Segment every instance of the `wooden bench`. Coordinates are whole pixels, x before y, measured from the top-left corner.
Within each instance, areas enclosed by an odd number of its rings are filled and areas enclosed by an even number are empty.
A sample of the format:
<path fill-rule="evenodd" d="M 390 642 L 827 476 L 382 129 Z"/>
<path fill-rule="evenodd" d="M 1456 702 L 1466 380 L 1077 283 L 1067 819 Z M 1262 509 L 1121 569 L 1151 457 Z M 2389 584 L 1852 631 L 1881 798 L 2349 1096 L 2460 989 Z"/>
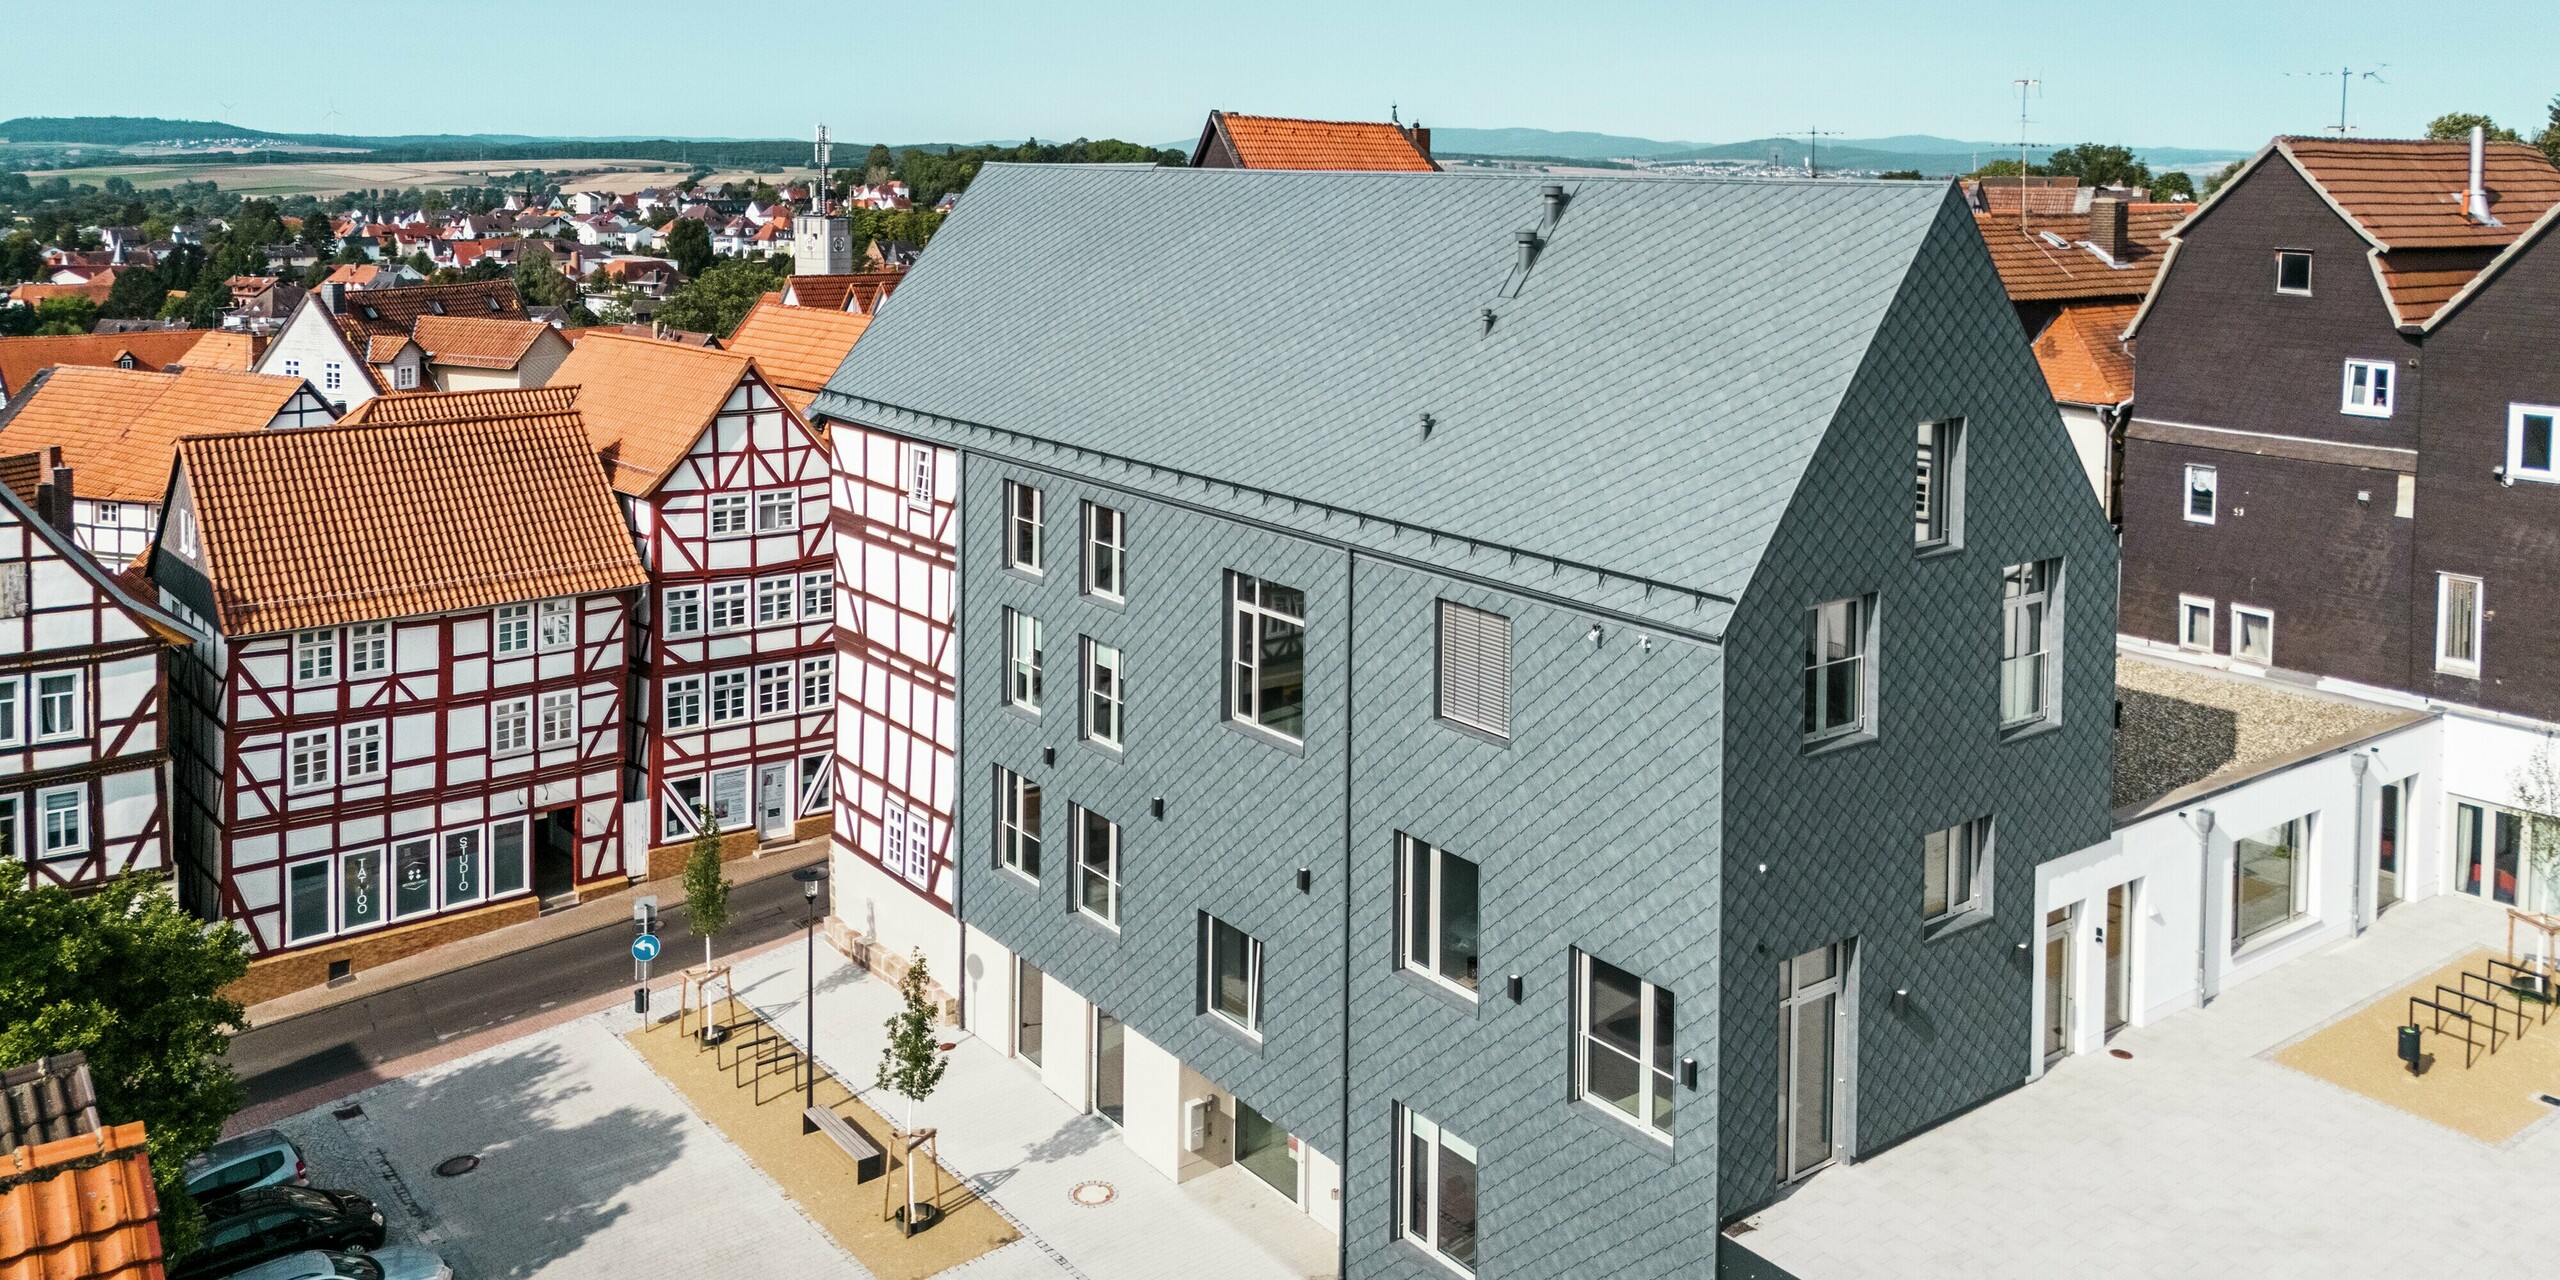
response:
<path fill-rule="evenodd" d="M 804 1120 L 808 1126 L 827 1137 L 855 1162 L 857 1184 L 886 1175 L 886 1154 L 882 1149 L 844 1118 L 823 1107 L 812 1106 L 804 1110 Z"/>

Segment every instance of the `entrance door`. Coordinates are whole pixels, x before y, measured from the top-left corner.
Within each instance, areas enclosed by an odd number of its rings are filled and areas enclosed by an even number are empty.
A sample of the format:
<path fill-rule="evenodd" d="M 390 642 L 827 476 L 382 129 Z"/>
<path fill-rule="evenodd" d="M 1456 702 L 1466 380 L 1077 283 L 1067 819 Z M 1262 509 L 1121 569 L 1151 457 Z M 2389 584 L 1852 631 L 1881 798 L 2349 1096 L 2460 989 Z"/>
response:
<path fill-rule="evenodd" d="M 1784 1180 L 1798 1179 L 1832 1162 L 1842 1147 L 1838 1115 L 1844 1072 L 1844 967 L 1846 944 L 1832 944 L 1782 962 L 1781 1071 L 1782 1075 L 1781 1166 Z"/>
<path fill-rule="evenodd" d="M 1300 1201 L 1301 1163 L 1296 1139 L 1239 1098 L 1235 1102 L 1235 1159 L 1262 1180 L 1289 1198 L 1294 1205 Z"/>
<path fill-rule="evenodd" d="M 765 839 L 781 839 L 790 833 L 789 803 L 790 766 L 786 763 L 759 765 L 757 769 L 757 807 L 759 831 Z"/>
<path fill-rule="evenodd" d="M 2072 994 L 2073 976 L 2070 965 L 2072 908 L 2061 908 L 2049 912 L 2045 931 L 2045 952 L 2044 1053 L 2048 1064 L 2069 1052 L 2073 1005 Z"/>
<path fill-rule="evenodd" d="M 2105 956 L 2104 995 L 2106 1032 L 2111 1035 L 2129 1022 L 2132 937 L 2130 933 L 2132 885 L 2115 886 L 2108 893 L 2104 940 Z"/>
<path fill-rule="evenodd" d="M 1093 1055 L 1093 1111 L 1115 1125 L 1123 1125 L 1125 1113 L 1125 1034 L 1123 1024 L 1113 1016 L 1097 1009 L 1094 1014 Z"/>
<path fill-rule="evenodd" d="M 2522 833 L 2521 817 L 2513 811 L 2460 802 L 2455 809 L 2455 863 L 2458 890 L 2506 904 L 2516 904 Z"/>
<path fill-rule="evenodd" d="M 565 806 L 539 814 L 535 824 L 534 843 L 534 888 L 538 898 L 551 899 L 571 893 L 575 882 L 577 835 L 577 809 L 573 806 Z"/>
<path fill-rule="evenodd" d="M 2381 788 L 2377 837 L 2376 914 L 2400 901 L 2399 878 L 2400 861 L 2399 854 L 2407 787 L 2407 783 L 2388 783 Z"/>

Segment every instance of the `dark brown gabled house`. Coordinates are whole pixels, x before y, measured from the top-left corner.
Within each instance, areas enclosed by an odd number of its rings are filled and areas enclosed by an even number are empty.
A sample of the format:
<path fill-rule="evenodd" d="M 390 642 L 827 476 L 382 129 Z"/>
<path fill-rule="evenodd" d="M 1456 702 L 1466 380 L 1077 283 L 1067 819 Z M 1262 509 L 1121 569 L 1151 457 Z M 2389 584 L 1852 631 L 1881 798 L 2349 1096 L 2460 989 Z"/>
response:
<path fill-rule="evenodd" d="M 2560 174 L 2537 150 L 2513 143 L 2278 138 L 2178 228 L 2158 283 L 2129 331 L 2140 357 L 2140 396 L 2124 442 L 2121 629 L 2131 637 L 2245 667 L 2276 668 L 2547 721 L 2560 720 L 2560 586 L 2550 568 L 2560 522 L 2560 366 L 2560 246 L 2551 245 Z"/>

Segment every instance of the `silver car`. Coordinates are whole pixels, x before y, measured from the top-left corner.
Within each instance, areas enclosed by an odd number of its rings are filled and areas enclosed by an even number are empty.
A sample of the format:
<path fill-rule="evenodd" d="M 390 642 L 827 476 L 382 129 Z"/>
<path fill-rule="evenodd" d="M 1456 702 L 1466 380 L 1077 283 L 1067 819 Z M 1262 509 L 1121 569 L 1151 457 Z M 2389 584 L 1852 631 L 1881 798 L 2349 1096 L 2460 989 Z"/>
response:
<path fill-rule="evenodd" d="M 280 1131 L 263 1129 L 215 1143 L 207 1152 L 186 1162 L 187 1193 L 201 1204 L 251 1189 L 279 1185 L 307 1185 L 307 1174 L 302 1154 Z"/>
<path fill-rule="evenodd" d="M 234 1274 L 229 1280 L 451 1280 L 452 1271 L 435 1252 L 418 1246 L 393 1245 L 369 1252 L 308 1251 L 276 1259 Z"/>

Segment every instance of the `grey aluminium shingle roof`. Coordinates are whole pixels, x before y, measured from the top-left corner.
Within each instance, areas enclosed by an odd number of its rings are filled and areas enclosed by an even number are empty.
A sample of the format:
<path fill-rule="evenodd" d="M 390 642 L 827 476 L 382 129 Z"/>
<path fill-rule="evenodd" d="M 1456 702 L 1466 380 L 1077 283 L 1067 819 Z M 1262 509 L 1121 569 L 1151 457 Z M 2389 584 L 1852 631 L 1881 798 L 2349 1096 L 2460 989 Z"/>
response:
<path fill-rule="evenodd" d="M 830 383 L 820 413 L 920 433 L 967 423 L 1356 511 L 1652 581 L 1739 597 L 1919 247 L 1953 197 L 1942 185 L 1569 178 L 1570 202 L 1514 298 L 1515 232 L 1541 225 L 1540 177 L 992 165 Z"/>

